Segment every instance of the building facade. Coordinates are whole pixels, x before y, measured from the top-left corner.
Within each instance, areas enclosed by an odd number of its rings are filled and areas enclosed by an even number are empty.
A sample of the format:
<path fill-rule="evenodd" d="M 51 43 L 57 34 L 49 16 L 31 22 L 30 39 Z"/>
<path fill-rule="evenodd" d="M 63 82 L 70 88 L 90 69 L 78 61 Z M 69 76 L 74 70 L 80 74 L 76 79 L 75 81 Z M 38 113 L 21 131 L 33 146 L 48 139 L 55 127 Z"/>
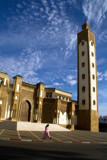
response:
<path fill-rule="evenodd" d="M 7 73 L 0 72 L 0 120 L 8 119 L 18 121 L 27 121 L 39 123 L 53 123 L 63 125 L 71 125 L 73 130 L 75 128 L 83 130 L 95 131 L 99 131 L 98 110 L 98 100 L 97 77 L 97 72 L 96 57 L 95 36 L 90 30 L 89 25 L 85 22 L 82 26 L 82 30 L 77 36 L 77 47 L 78 51 L 77 55 L 78 65 L 78 78 L 77 76 L 78 82 L 78 100 L 76 101 L 72 100 L 72 93 L 67 92 L 54 88 L 45 88 L 45 84 L 41 83 L 41 82 L 35 85 L 30 84 L 23 81 L 23 77 L 19 75 L 15 76 L 13 84 L 12 85 L 11 80 Z"/>
<path fill-rule="evenodd" d="M 90 31 L 90 26 L 85 22 L 82 26 L 82 31 L 77 35 L 77 39 L 78 57 L 78 108 L 78 128 L 80 129 L 93 131 L 97 131 L 99 130 L 98 111 L 98 98 L 97 79 L 97 73 L 96 56 L 95 37 L 94 33 Z"/>
<path fill-rule="evenodd" d="M 68 125 L 68 124 L 72 125 L 72 129 L 74 129 L 74 125 L 78 124 L 77 123 L 77 117 L 76 112 L 77 106 L 77 102 L 72 100 L 72 93 L 70 93 L 54 88 L 47 88 L 46 89 L 45 84 L 41 83 L 41 82 L 35 85 L 30 84 L 25 82 L 23 82 L 23 78 L 19 75 L 15 76 L 13 84 L 12 85 L 11 80 L 7 73 L 1 72 L 0 73 L 0 120 L 4 120 L 8 119 L 16 121 L 27 121 L 41 123 L 52 123 L 64 125 Z"/>

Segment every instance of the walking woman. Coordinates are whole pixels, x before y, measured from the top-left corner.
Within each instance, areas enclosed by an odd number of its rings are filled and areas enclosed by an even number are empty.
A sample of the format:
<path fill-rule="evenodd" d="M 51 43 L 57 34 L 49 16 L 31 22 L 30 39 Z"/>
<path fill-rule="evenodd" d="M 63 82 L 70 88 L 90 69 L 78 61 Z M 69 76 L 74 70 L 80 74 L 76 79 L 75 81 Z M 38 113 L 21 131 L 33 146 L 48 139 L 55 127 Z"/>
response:
<path fill-rule="evenodd" d="M 45 130 L 43 138 L 44 139 L 48 138 L 51 139 L 49 131 L 49 127 L 48 129 L 49 125 L 48 123 L 45 127 Z"/>

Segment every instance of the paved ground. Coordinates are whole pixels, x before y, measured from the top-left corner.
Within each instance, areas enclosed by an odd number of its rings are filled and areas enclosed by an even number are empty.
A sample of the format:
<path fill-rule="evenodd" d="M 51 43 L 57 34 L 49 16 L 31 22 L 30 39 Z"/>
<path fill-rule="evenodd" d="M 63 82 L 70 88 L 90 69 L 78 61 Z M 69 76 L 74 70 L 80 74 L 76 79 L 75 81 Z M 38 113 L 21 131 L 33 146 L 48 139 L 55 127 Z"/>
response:
<path fill-rule="evenodd" d="M 15 140 L 19 141 L 40 142 L 47 142 L 52 143 L 50 142 L 61 143 L 86 143 L 93 144 L 91 143 L 96 144 L 94 143 L 99 144 L 107 144 L 107 133 L 96 132 L 80 131 L 74 130 L 76 131 L 51 131 L 50 134 L 52 138 L 53 139 L 44 140 L 43 137 L 44 132 L 42 131 L 18 131 L 12 130 L 0 129 L 0 140 Z"/>
<path fill-rule="evenodd" d="M 80 160 L 107 160 L 107 145 L 103 144 L 80 144 L 62 143 L 38 143 L 30 142 L 12 141 L 8 141 L 0 140 L 0 159 L 2 160 L 6 159 L 11 160 L 18 160 L 16 159 L 25 160 L 33 160 L 37 159 L 42 160 Z"/>
<path fill-rule="evenodd" d="M 107 158 L 107 133 L 96 132 L 82 131 L 77 130 L 73 131 L 70 131 L 66 129 L 59 127 L 61 126 L 50 124 L 49 128 L 52 139 L 43 140 L 44 129 L 46 124 L 36 124 L 32 123 L 12 122 L 6 121 L 2 123 L 0 123 L 0 158 L 3 159 L 21 159 L 32 160 L 37 159 L 41 160 L 45 159 L 50 160 L 54 159 L 63 160 L 67 160 L 71 159 L 76 160 L 106 160 Z"/>

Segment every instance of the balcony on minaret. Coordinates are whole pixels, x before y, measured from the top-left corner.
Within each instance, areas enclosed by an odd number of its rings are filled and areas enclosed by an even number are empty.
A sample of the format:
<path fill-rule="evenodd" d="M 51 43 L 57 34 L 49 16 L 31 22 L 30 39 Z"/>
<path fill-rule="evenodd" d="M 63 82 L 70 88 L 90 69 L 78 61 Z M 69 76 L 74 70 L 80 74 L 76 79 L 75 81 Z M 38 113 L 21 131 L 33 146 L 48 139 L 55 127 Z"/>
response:
<path fill-rule="evenodd" d="M 82 30 L 90 29 L 90 27 L 86 22 L 86 20 L 82 26 Z"/>

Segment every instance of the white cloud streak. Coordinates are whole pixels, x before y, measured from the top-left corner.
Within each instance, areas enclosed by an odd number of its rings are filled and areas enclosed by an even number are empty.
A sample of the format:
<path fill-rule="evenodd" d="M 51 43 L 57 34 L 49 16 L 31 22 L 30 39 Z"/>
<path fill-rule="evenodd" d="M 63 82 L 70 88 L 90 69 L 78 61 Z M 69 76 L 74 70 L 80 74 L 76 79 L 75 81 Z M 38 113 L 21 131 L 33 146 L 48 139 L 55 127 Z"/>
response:
<path fill-rule="evenodd" d="M 102 31 L 100 35 L 99 36 L 99 41 L 101 41 L 106 42 L 107 40 L 107 29 L 103 31 Z"/>
<path fill-rule="evenodd" d="M 85 0 L 83 4 L 83 11 L 84 13 L 87 18 L 87 20 L 90 25 L 91 21 L 95 21 L 93 22 L 98 26 L 100 26 L 105 18 L 107 10 L 107 1 L 105 0 L 101 1 L 103 0 Z"/>
<path fill-rule="evenodd" d="M 83 2 L 82 9 L 83 7 L 83 12 L 87 20 L 88 24 L 90 24 L 92 29 L 95 34 L 97 38 L 97 42 L 102 42 L 100 41 L 106 42 L 107 40 L 107 22 L 106 24 L 107 18 L 107 0 L 84 0 Z M 102 29 L 103 27 L 103 31 Z"/>
<path fill-rule="evenodd" d="M 64 46 L 63 53 L 66 56 L 71 55 L 76 47 L 76 36 L 78 28 L 77 25 L 72 22 L 71 19 L 68 18 L 65 8 L 66 4 L 72 6 L 71 3 L 67 3 L 70 1 L 66 1 L 58 0 L 60 1 L 51 0 L 49 1 L 45 0 L 41 0 L 42 3 L 41 4 L 36 1 L 32 1 L 27 4 L 26 5 L 26 1 L 23 1 L 23 3 L 18 3 L 17 6 L 17 13 L 10 17 L 8 17 L 8 24 L 10 28 L 11 32 L 17 32 L 22 31 L 22 33 L 20 34 L 26 33 L 27 36 L 28 31 L 31 37 L 30 39 L 29 37 L 29 41 L 33 39 L 37 41 L 37 40 L 42 41 L 45 39 L 47 39 L 47 41 L 45 41 L 45 45 L 46 43 L 50 43 L 49 45 L 56 45 L 57 47 L 61 45 Z M 21 12 L 21 10 L 23 7 L 23 12 Z M 72 3 L 74 3 L 73 0 Z M 15 26 L 19 25 L 18 26 L 18 27 Z M 33 38 L 32 36 L 33 34 Z M 35 38 L 34 36 L 35 34 Z M 53 43 L 54 40 L 54 44 Z"/>
<path fill-rule="evenodd" d="M 97 74 L 97 77 L 98 81 L 107 80 L 107 70 L 103 73 L 104 72 L 99 72 L 98 70 Z"/>
<path fill-rule="evenodd" d="M 55 82 L 54 83 L 50 85 L 46 85 L 47 88 L 57 88 L 55 87 L 61 88 L 63 85 L 63 83 Z"/>
<path fill-rule="evenodd" d="M 28 49 L 24 50 L 18 58 L 18 56 L 14 58 L 12 57 L 0 57 L 1 62 L 0 65 L 0 70 L 6 72 L 10 75 L 11 75 L 11 77 L 16 75 L 18 74 L 22 76 L 23 76 L 23 80 L 26 81 L 30 81 L 30 83 L 34 83 L 32 84 L 39 82 L 38 73 L 37 75 L 36 71 L 41 68 L 44 62 L 42 59 L 42 56 L 41 51 L 36 51 L 36 52 L 31 50 L 29 47 Z"/>
<path fill-rule="evenodd" d="M 107 80 L 107 71 L 105 71 L 104 76 L 105 80 Z"/>
<path fill-rule="evenodd" d="M 75 80 L 75 77 L 71 75 L 69 75 L 66 77 L 67 78 L 63 80 L 72 86 L 76 84 L 77 82 L 77 80 Z"/>
<path fill-rule="evenodd" d="M 62 86 L 64 84 L 56 82 L 52 85 L 57 86 Z"/>

